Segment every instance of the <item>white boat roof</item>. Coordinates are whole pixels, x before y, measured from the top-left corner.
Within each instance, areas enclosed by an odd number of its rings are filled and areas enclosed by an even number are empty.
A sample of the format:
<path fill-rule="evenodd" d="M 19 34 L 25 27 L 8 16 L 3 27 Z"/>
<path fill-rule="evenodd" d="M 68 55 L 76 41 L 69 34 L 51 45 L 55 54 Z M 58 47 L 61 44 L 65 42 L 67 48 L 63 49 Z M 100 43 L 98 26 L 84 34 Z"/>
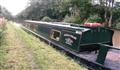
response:
<path fill-rule="evenodd" d="M 57 26 L 65 27 L 70 28 L 83 30 L 81 31 L 84 32 L 90 30 L 90 28 L 85 28 L 81 27 L 71 26 L 72 25 L 69 25 L 73 23 L 69 23 L 61 22 L 61 25 L 60 22 L 48 22 L 38 21 L 26 20 L 25 21 L 25 22 L 36 23 L 41 24 L 45 24 Z"/>

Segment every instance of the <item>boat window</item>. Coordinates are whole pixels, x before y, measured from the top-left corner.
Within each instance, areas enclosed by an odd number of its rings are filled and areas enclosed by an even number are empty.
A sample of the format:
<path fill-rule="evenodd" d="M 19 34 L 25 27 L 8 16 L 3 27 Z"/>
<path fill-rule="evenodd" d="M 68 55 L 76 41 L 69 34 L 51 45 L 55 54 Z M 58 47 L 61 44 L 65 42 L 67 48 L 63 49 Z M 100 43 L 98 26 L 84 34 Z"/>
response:
<path fill-rule="evenodd" d="M 59 41 L 60 40 L 60 36 L 61 32 L 57 30 L 52 30 L 52 39 L 57 40 L 55 41 Z"/>

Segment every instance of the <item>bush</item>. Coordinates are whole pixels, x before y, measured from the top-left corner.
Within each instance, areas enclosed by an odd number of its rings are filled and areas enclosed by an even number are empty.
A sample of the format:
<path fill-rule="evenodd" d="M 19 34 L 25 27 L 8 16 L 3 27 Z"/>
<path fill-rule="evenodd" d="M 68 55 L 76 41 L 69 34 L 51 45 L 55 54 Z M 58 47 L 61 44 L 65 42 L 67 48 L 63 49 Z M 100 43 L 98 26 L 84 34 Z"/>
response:
<path fill-rule="evenodd" d="M 80 17 L 78 16 L 70 16 L 66 15 L 63 21 L 65 22 L 72 23 L 79 23 L 77 24 L 81 23 Z"/>
<path fill-rule="evenodd" d="M 52 20 L 50 17 L 46 16 L 42 18 L 42 21 L 51 22 Z"/>
<path fill-rule="evenodd" d="M 97 15 L 93 15 L 88 18 L 88 22 L 95 23 L 93 22 L 98 22 L 99 23 L 103 22 L 101 17 L 100 17 Z"/>
<path fill-rule="evenodd" d="M 115 28 L 120 29 L 120 23 L 117 23 L 115 27 Z"/>
<path fill-rule="evenodd" d="M 1 28 L 0 31 L 0 46 L 2 41 L 3 40 L 4 32 Z"/>
<path fill-rule="evenodd" d="M 5 25 L 6 27 L 5 21 L 4 23 L 0 23 L 0 44 L 1 46 L 1 42 L 3 41 L 4 36 L 4 32 L 6 28 Z"/>

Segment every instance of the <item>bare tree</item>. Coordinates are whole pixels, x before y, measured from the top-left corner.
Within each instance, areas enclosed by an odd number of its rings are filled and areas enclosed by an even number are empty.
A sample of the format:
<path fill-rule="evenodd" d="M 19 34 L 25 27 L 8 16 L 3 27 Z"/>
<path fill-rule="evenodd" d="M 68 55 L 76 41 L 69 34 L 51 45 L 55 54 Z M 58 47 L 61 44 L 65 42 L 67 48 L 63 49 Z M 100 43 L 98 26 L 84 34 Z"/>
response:
<path fill-rule="evenodd" d="M 114 0 L 109 0 L 109 9 L 110 15 L 108 23 L 108 26 L 111 27 L 112 23 L 113 14 L 113 10 Z"/>
<path fill-rule="evenodd" d="M 114 2 L 116 1 L 112 0 L 99 0 L 101 6 L 104 7 L 104 11 L 105 11 L 104 15 L 105 21 L 105 25 L 110 27 L 112 24 L 113 12 Z"/>

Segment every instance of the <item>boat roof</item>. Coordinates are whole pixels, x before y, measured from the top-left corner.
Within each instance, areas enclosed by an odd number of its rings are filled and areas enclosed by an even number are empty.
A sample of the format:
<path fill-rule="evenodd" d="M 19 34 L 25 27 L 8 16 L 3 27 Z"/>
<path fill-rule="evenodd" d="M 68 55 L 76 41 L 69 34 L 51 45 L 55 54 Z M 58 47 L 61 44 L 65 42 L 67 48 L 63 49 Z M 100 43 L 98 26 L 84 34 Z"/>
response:
<path fill-rule="evenodd" d="M 72 23 L 60 22 L 48 22 L 38 21 L 26 20 L 24 21 L 30 23 L 31 23 L 44 24 L 56 26 L 64 27 L 68 28 L 79 29 L 83 31 L 84 32 L 90 30 L 90 28 L 86 28 L 82 26 L 79 25 L 78 27 L 76 23 L 76 25 Z"/>

